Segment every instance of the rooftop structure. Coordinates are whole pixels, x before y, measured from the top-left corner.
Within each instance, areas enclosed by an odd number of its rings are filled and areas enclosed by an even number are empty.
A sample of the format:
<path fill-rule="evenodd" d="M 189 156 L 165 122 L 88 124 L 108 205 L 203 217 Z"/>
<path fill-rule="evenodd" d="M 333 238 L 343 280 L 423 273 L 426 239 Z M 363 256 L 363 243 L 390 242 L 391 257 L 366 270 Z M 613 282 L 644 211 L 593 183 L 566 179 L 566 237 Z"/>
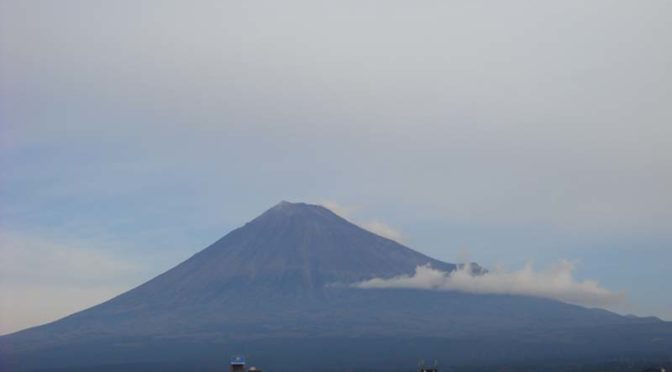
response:
<path fill-rule="evenodd" d="M 245 358 L 246 357 L 238 355 L 240 356 L 235 356 L 231 358 L 230 365 L 230 372 L 245 372 Z"/>

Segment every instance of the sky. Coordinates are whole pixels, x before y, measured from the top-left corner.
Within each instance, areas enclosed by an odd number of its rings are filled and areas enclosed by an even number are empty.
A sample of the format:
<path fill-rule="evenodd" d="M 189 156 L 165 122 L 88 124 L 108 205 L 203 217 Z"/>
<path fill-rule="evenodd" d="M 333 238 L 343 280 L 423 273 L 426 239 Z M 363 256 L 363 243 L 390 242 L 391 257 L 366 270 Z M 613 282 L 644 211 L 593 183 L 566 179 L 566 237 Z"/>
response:
<path fill-rule="evenodd" d="M 578 284 L 589 280 L 625 299 L 605 306 L 613 311 L 672 319 L 672 269 L 672 22 L 672 2 L 664 0 L 636 1 L 338 1 L 60 1 L 0 0 L 0 334 L 47 322 L 108 299 L 163 272 L 282 200 L 327 204 L 346 212 L 351 219 L 433 257 L 450 262 L 469 260 L 515 273 L 532 264 L 542 268 L 569 262 Z"/>

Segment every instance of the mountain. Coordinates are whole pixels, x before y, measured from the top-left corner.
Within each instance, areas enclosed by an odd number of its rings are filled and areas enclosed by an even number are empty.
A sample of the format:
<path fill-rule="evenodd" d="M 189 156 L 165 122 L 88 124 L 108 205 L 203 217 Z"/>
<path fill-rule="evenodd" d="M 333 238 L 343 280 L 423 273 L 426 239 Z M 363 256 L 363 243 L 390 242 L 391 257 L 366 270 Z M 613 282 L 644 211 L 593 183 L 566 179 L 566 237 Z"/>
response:
<path fill-rule="evenodd" d="M 297 296 L 303 298 L 322 297 L 326 286 L 333 283 L 348 283 L 378 276 L 388 277 L 402 273 L 411 273 L 417 265 L 429 263 L 444 270 L 453 270 L 455 265 L 444 263 L 421 254 L 390 240 L 377 236 L 350 223 L 323 207 L 299 203 L 282 202 L 242 227 L 235 230 L 196 255 L 163 275 L 128 293 L 142 303 L 157 302 L 228 301 L 231 297 L 269 295 Z M 166 291 L 172 291 L 172 297 L 166 297 Z"/>
<path fill-rule="evenodd" d="M 298 203 L 281 202 L 244 226 L 233 231 L 184 262 L 140 286 L 106 302 L 57 321 L 0 338 L 0 370 L 222 370 L 229 355 L 245 353 L 260 364 L 276 371 L 308 368 L 316 370 L 412 370 L 419 358 L 437 359 L 463 369 L 505 365 L 537 369 L 540 363 L 552 360 L 561 369 L 568 365 L 620 360 L 633 367 L 639 361 L 671 359 L 672 325 L 654 318 L 625 317 L 599 309 L 590 309 L 551 300 L 520 296 L 486 295 L 418 290 L 353 288 L 348 284 L 376 277 L 385 278 L 412 273 L 418 265 L 428 265 L 449 272 L 458 266 L 433 259 L 400 244 L 360 228 L 320 206 Z"/>

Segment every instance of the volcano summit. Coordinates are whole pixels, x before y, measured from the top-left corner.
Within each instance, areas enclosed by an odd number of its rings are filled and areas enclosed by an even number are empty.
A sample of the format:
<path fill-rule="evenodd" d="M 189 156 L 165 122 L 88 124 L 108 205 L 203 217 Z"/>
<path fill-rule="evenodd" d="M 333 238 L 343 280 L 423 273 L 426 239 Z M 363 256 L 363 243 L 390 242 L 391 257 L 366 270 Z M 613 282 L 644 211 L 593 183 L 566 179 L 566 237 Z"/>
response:
<path fill-rule="evenodd" d="M 189 259 L 153 279 L 109 301 L 48 324 L 0 337 L 0 370 L 223 370 L 229 355 L 244 353 L 273 370 L 410 370 L 419 359 L 432 358 L 462 369 L 508 366 L 537 368 L 552 359 L 559 369 L 579 363 L 599 363 L 615 360 L 635 361 L 671 358 L 672 324 L 653 318 L 624 317 L 604 310 L 591 309 L 547 299 L 522 296 L 473 294 L 406 289 L 358 289 L 349 285 L 374 278 L 388 278 L 412 274 L 417 266 L 427 265 L 443 271 L 454 271 L 457 265 L 436 260 L 393 241 L 364 230 L 320 206 L 300 203 L 281 202 L 250 222 L 233 231 Z"/>

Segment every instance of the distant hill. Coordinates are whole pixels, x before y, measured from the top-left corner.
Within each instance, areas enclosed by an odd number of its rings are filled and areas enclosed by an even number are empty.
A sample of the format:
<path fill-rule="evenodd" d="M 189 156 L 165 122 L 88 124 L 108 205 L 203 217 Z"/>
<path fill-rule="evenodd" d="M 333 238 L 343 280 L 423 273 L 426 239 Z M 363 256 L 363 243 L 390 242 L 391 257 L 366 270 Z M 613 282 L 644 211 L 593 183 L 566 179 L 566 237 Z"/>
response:
<path fill-rule="evenodd" d="M 463 370 L 507 366 L 536 369 L 550 362 L 547 370 L 564 370 L 581 363 L 603 363 L 617 360 L 635 368 L 640 361 L 672 359 L 672 324 L 655 318 L 624 317 L 604 310 L 587 308 L 534 297 L 472 294 L 402 289 L 354 289 L 347 284 L 377 277 L 387 278 L 413 272 L 416 266 L 428 264 L 445 271 L 455 270 L 457 265 L 438 261 L 393 241 L 364 230 L 320 206 L 298 203 L 281 202 L 244 226 L 233 231 L 176 267 L 109 301 L 43 326 L 0 337 L 0 367 L 3 371 L 38 370 L 225 370 L 229 355 L 243 353 L 259 365 L 273 371 L 318 370 L 412 370 L 419 359 L 440 360 L 444 365 Z"/>

